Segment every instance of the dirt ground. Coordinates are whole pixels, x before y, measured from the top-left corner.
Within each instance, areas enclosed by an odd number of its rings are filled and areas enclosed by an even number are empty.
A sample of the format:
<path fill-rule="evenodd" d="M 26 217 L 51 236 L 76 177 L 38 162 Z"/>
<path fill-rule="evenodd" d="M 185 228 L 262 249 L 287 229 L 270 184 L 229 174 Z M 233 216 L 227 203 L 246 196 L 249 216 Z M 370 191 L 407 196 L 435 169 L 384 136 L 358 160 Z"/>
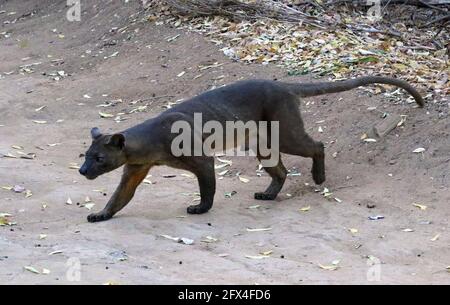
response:
<path fill-rule="evenodd" d="M 286 167 L 302 174 L 290 176 L 278 198 L 273 203 L 253 200 L 253 193 L 265 189 L 269 182 L 267 174 L 257 175 L 258 162 L 251 158 L 232 158 L 232 173 L 240 172 L 251 181 L 245 184 L 232 174 L 219 180 L 213 209 L 202 215 L 187 215 L 186 208 L 192 201 L 191 194 L 198 191 L 197 182 L 180 171 L 165 167 L 153 168 L 148 179 L 154 183 L 140 186 L 132 202 L 112 220 L 93 224 L 86 221 L 87 214 L 101 210 L 119 181 L 121 169 L 91 181 L 84 179 L 72 165 L 83 163 L 81 156 L 90 143 L 89 130 L 96 125 L 104 132 L 119 131 L 158 114 L 170 102 L 191 97 L 207 89 L 240 79 L 259 78 L 300 81 L 299 77 L 288 77 L 286 71 L 273 65 L 245 65 L 226 58 L 215 45 L 200 35 L 145 21 L 138 1 L 91 1 L 83 7 L 82 22 L 67 22 L 65 1 L 0 0 L 0 42 L 0 175 L 0 209 L 0 213 L 9 213 L 14 226 L 0 226 L 0 284 L 100 284 L 107 283 L 130 284 L 402 284 L 450 283 L 450 274 L 445 268 L 450 265 L 449 202 L 450 122 L 431 107 L 419 109 L 408 103 L 393 104 L 381 95 L 371 97 L 359 90 L 303 100 L 300 105 L 307 128 L 313 137 L 326 143 L 327 187 L 333 194 L 327 198 L 316 190 L 310 174 L 311 161 L 293 156 L 283 156 Z M 380 120 L 383 112 L 407 115 L 406 123 L 375 143 L 361 142 L 361 136 Z M 160 236 L 163 234 L 194 239 L 194 245 L 181 244 Z M 29 198 L 6 187 L 20 185 L 33 193 Z M 9 158 L 7 153 L 20 157 L 20 145 L 24 153 L 36 153 L 35 159 Z M 100 118 L 99 111 L 112 114 L 123 113 L 120 123 L 113 118 Z M 87 195 L 95 204 L 90 212 L 84 205 Z M 267 251 L 274 251 L 267 257 L 260 259 L 248 258 Z M 223 65 L 200 71 L 199 67 L 216 63 Z M 246 228 L 270 228 L 266 231 L 250 232 Z M 369 216 L 384 215 L 382 220 L 368 220 Z M 115 101 L 113 106 L 102 108 L 97 105 Z M 35 268 L 40 274 L 25 270 L 25 265 Z M 425 153 L 412 153 L 418 147 L 426 148 Z M 216 238 L 213 242 L 203 242 L 207 235 Z M 327 270 L 318 265 L 339 267 L 335 270 Z M 419 209 L 414 203 L 427 206 L 426 210 Z M 231 198 L 226 198 L 225 193 L 236 192 Z M 70 196 L 72 206 L 66 203 Z M 309 211 L 299 211 L 309 206 Z"/>

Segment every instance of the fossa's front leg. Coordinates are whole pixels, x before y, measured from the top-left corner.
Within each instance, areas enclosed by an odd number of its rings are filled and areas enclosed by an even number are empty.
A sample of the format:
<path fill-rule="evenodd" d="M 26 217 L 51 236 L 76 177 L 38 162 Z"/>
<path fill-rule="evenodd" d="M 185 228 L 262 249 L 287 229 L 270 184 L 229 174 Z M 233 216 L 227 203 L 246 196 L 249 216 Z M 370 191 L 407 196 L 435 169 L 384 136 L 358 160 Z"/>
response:
<path fill-rule="evenodd" d="M 123 174 L 119 185 L 103 210 L 97 213 L 90 214 L 86 219 L 90 222 L 97 222 L 107 220 L 111 218 L 119 211 L 126 206 L 133 197 L 136 189 L 139 184 L 143 181 L 147 174 L 151 166 L 149 165 L 125 165 Z"/>

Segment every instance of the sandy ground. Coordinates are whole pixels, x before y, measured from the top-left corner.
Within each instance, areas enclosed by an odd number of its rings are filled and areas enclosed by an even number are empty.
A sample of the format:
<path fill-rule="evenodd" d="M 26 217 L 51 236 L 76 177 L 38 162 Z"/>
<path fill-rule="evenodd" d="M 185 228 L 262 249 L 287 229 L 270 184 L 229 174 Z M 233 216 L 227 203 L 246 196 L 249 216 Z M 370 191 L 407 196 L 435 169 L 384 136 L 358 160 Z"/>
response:
<path fill-rule="evenodd" d="M 253 193 L 264 189 L 270 181 L 267 175 L 257 176 L 257 161 L 250 158 L 232 158 L 232 173 L 240 172 L 251 181 L 243 184 L 234 174 L 219 180 L 214 206 L 208 214 L 188 215 L 185 210 L 193 198 L 188 195 L 198 191 L 196 181 L 171 168 L 163 167 L 152 169 L 149 179 L 154 183 L 141 185 L 133 201 L 111 221 L 92 224 L 86 221 L 87 214 L 101 210 L 118 183 L 121 169 L 88 182 L 69 166 L 84 161 L 79 156 L 90 144 L 89 130 L 96 125 L 106 132 L 119 131 L 158 114 L 170 102 L 190 97 L 212 87 L 247 78 L 275 78 L 292 81 L 301 79 L 286 76 L 286 71 L 274 66 L 244 65 L 225 58 L 214 44 L 200 35 L 142 21 L 138 1 L 116 1 L 96 6 L 101 1 L 91 1 L 83 9 L 82 22 L 67 22 L 65 1 L 21 1 L 0 1 L 0 40 L 0 154 L 21 155 L 12 145 L 22 146 L 25 153 L 36 153 L 35 160 L 0 157 L 0 186 L 20 185 L 33 192 L 31 197 L 0 188 L 0 213 L 9 213 L 16 226 L 0 226 L 0 284 L 74 284 L 78 283 L 161 284 L 293 284 L 450 283 L 450 274 L 445 268 L 450 265 L 449 202 L 450 123 L 448 119 L 439 119 L 435 109 L 420 110 L 409 104 L 394 105 L 381 95 L 370 97 L 360 91 L 309 99 L 301 102 L 305 124 L 313 137 L 326 143 L 327 187 L 333 194 L 328 198 L 317 192 L 309 172 L 312 161 L 292 156 L 283 156 L 286 167 L 300 172 L 301 176 L 290 176 L 275 202 L 259 202 L 253 199 Z M 375 143 L 362 143 L 360 136 L 381 120 L 380 112 L 408 115 L 405 125 Z M 163 238 L 162 234 L 191 238 L 196 242 L 192 245 L 185 245 Z M 100 118 L 99 111 L 116 114 L 123 111 L 123 121 L 116 123 L 113 118 Z M 35 274 L 23 268 L 29 265 L 41 272 L 45 267 L 51 274 Z M 86 195 L 96 204 L 91 211 L 83 206 Z M 267 251 L 273 251 L 269 257 L 261 259 L 246 258 Z M 199 66 L 220 62 L 220 67 L 199 71 Z M 97 105 L 119 99 L 115 106 L 102 108 Z M 247 228 L 269 228 L 268 232 L 248 232 Z M 331 266 L 333 261 L 339 268 L 332 270 L 321 269 L 319 265 Z M 367 217 L 382 214 L 386 219 L 371 221 Z M 57 71 L 65 71 L 58 81 L 51 75 Z M 211 243 L 202 242 L 208 235 L 218 240 Z M 411 153 L 417 147 L 425 147 L 425 153 Z M 413 203 L 426 204 L 427 210 L 418 209 Z M 141 112 L 127 113 L 145 104 Z M 224 193 L 238 192 L 228 199 Z M 19 66 L 40 63 L 24 69 Z M 65 204 L 69 196 L 74 204 Z M 367 110 L 374 105 L 379 111 Z M 172 178 L 163 178 L 169 174 L 177 175 Z M 311 210 L 301 212 L 308 205 Z"/>

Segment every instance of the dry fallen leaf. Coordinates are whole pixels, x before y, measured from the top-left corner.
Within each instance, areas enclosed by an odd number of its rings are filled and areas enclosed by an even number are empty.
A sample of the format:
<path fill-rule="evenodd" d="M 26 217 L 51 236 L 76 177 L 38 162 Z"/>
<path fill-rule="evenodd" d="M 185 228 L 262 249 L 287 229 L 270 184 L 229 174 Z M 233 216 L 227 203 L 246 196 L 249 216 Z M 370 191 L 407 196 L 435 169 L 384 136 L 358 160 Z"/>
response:
<path fill-rule="evenodd" d="M 178 242 L 181 243 L 188 245 L 192 245 L 194 242 L 194 240 L 192 239 L 181 237 L 183 238 L 180 238 Z"/>
<path fill-rule="evenodd" d="M 12 225 L 13 224 L 9 221 L 8 217 L 10 217 L 10 214 L 2 213 L 0 215 L 0 226 Z"/>
<path fill-rule="evenodd" d="M 71 163 L 70 162 L 69 169 L 76 169 L 76 170 L 80 169 L 80 166 L 76 163 Z"/>
<path fill-rule="evenodd" d="M 224 164 L 226 163 L 222 164 L 215 165 L 215 169 L 221 169 L 227 166 L 229 166 L 229 164 Z"/>
<path fill-rule="evenodd" d="M 218 241 L 218 239 L 210 236 L 206 236 L 205 239 L 201 240 L 201 242 L 209 243 L 213 243 Z"/>
<path fill-rule="evenodd" d="M 222 171 L 218 173 L 217 174 L 217 175 L 222 176 L 224 176 L 228 171 L 229 173 L 229 170 L 226 170 Z M 226 164 L 225 165 L 226 167 Z"/>
<path fill-rule="evenodd" d="M 115 116 L 112 114 L 101 112 L 99 112 L 100 117 L 103 118 L 111 118 Z"/>
<path fill-rule="evenodd" d="M 161 236 L 167 239 L 169 239 L 179 243 L 182 243 L 188 245 L 192 245 L 194 242 L 194 240 L 187 238 L 181 237 L 173 237 L 169 235 L 163 234 Z"/>
<path fill-rule="evenodd" d="M 354 228 L 350 228 L 349 231 L 353 234 L 354 234 L 358 233 L 358 229 Z"/>
<path fill-rule="evenodd" d="M 426 205 L 422 205 L 417 203 L 413 203 L 413 207 L 414 206 L 420 209 L 421 210 L 426 210 L 427 208 L 427 206 Z"/>
<path fill-rule="evenodd" d="M 83 205 L 85 206 L 84 207 L 89 210 L 91 210 L 95 205 L 95 203 L 87 203 Z"/>
<path fill-rule="evenodd" d="M 216 157 L 217 160 L 222 163 L 227 164 L 231 166 L 232 165 L 232 161 L 230 160 L 222 159 L 218 157 Z"/>
<path fill-rule="evenodd" d="M 268 256 L 272 254 L 273 252 L 273 250 L 270 250 L 266 251 L 260 252 L 261 255 Z"/>
<path fill-rule="evenodd" d="M 238 176 L 240 181 L 244 183 L 248 183 L 250 180 L 241 176 Z"/>
<path fill-rule="evenodd" d="M 339 267 L 337 264 L 327 265 L 318 264 L 318 266 L 322 269 L 332 271 L 334 271 L 340 268 Z"/>
<path fill-rule="evenodd" d="M 48 254 L 49 256 L 63 253 L 64 252 L 60 250 L 56 250 L 54 251 L 53 251 Z"/>
<path fill-rule="evenodd" d="M 368 216 L 369 220 L 380 220 L 386 218 L 382 215 L 377 215 L 373 216 L 369 216 L 369 218 Z"/>
<path fill-rule="evenodd" d="M 266 227 L 268 228 L 247 228 L 247 231 L 250 232 L 255 232 L 268 231 L 273 229 L 270 227 Z"/>
<path fill-rule="evenodd" d="M 35 159 L 36 155 L 35 153 L 26 153 L 19 151 L 16 153 L 20 154 L 20 158 L 25 159 L 26 159 L 30 160 Z"/>
<path fill-rule="evenodd" d="M 28 271 L 36 274 L 40 274 L 40 272 L 35 268 L 31 266 L 24 266 L 24 269 Z"/>
<path fill-rule="evenodd" d="M 225 198 L 232 198 L 232 196 L 233 196 L 238 192 L 234 191 L 230 191 L 232 192 L 225 192 L 224 194 Z"/>
<path fill-rule="evenodd" d="M 67 203 L 65 204 L 72 205 L 73 202 L 72 201 L 70 197 L 69 196 L 66 202 Z"/>
<path fill-rule="evenodd" d="M 196 177 L 192 174 L 182 173 L 181 176 L 193 179 Z"/>
<path fill-rule="evenodd" d="M 18 157 L 8 152 L 7 154 L 3 155 L 4 157 L 9 158 L 13 158 L 17 159 Z"/>
<path fill-rule="evenodd" d="M 440 235 L 441 234 L 436 234 L 433 238 L 429 239 L 432 241 L 437 241 L 439 239 Z"/>
<path fill-rule="evenodd" d="M 253 259 L 261 259 L 268 258 L 271 256 L 267 255 L 245 255 L 246 258 Z"/>
<path fill-rule="evenodd" d="M 414 150 L 413 149 L 413 153 L 421 153 L 425 152 L 426 149 L 424 148 L 418 148 Z"/>
<path fill-rule="evenodd" d="M 256 209 L 262 206 L 260 205 L 251 205 L 253 206 L 249 206 L 248 209 Z"/>
<path fill-rule="evenodd" d="M 325 197 L 329 197 L 334 193 L 330 192 L 330 190 L 328 188 L 324 187 L 323 191 L 320 193 Z"/>
<path fill-rule="evenodd" d="M 19 185 L 15 185 L 12 189 L 15 193 L 21 193 L 25 191 L 26 190 L 23 186 Z"/>
<path fill-rule="evenodd" d="M 309 206 L 304 207 L 300 208 L 301 213 L 302 212 L 306 212 L 310 210 L 312 208 Z"/>

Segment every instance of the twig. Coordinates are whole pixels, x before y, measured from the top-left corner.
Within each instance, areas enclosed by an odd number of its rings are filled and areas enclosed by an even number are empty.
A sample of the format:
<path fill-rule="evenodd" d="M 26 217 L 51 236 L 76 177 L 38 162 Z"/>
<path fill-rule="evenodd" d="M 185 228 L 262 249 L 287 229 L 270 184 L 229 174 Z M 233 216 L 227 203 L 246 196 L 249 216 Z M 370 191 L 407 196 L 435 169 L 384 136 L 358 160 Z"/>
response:
<path fill-rule="evenodd" d="M 397 37 L 402 38 L 402 36 L 400 33 L 392 31 L 393 30 L 385 31 L 381 30 L 371 27 L 373 28 L 367 28 L 355 27 L 351 25 L 347 25 L 347 28 L 357 31 L 360 31 L 372 33 L 377 33 L 394 36 Z"/>
<path fill-rule="evenodd" d="M 192 15 L 202 16 L 220 15 L 236 19 L 258 20 L 263 18 L 268 19 L 293 23 L 303 23 L 322 28 L 334 25 L 333 22 L 329 22 L 290 7 L 280 2 L 270 1 L 259 1 L 249 4 L 236 0 L 218 0 L 214 1 L 208 0 L 166 0 L 164 1 L 182 13 L 188 13 Z"/>
<path fill-rule="evenodd" d="M 447 12 L 447 11 L 441 8 L 427 3 L 421 0 L 419 0 L 417 1 L 423 5 L 423 6 L 438 10 L 442 12 Z"/>
<path fill-rule="evenodd" d="M 447 14 L 447 15 L 436 18 L 433 20 L 427 23 L 420 28 L 424 28 L 436 23 L 441 22 L 439 21 L 443 21 L 445 25 L 450 19 L 450 14 Z"/>
<path fill-rule="evenodd" d="M 158 96 L 150 97 L 142 99 L 138 99 L 137 102 L 143 102 L 156 99 L 165 98 L 172 98 L 176 96 L 173 95 L 161 95 L 163 96 Z"/>

